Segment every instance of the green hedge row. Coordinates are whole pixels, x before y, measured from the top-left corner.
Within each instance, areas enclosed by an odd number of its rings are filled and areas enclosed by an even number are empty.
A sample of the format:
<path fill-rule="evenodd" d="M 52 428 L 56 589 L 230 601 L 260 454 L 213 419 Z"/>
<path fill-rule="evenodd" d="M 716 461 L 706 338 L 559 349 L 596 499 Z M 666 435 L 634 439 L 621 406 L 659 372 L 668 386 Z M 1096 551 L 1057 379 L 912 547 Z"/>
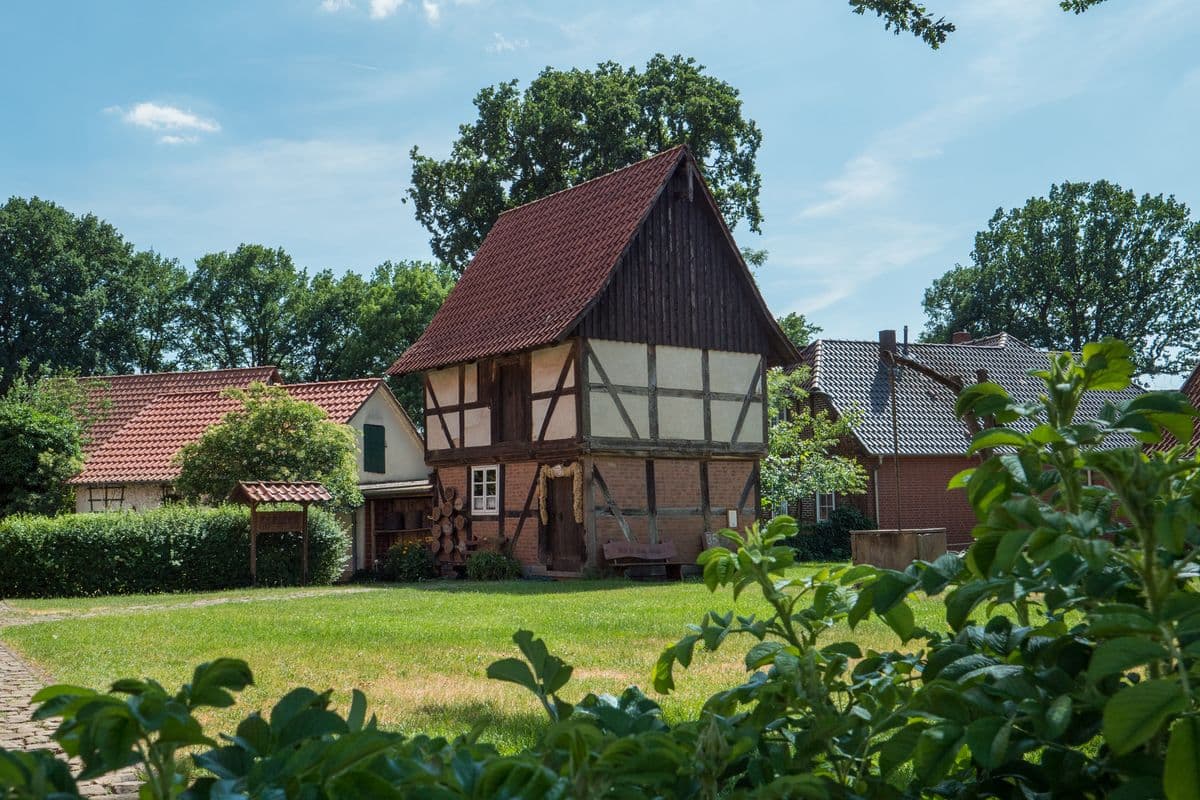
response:
<path fill-rule="evenodd" d="M 179 505 L 139 513 L 121 512 L 64 515 L 55 517 L 15 516 L 0 521 L 0 597 L 47 597 L 216 590 L 249 585 L 249 510 L 243 507 L 201 508 Z M 333 515 L 315 509 L 310 511 L 309 582 L 328 585 L 343 573 L 348 550 L 348 538 Z M 297 534 L 272 534 L 259 537 L 258 558 L 259 585 L 299 584 L 301 576 L 301 536 Z"/>

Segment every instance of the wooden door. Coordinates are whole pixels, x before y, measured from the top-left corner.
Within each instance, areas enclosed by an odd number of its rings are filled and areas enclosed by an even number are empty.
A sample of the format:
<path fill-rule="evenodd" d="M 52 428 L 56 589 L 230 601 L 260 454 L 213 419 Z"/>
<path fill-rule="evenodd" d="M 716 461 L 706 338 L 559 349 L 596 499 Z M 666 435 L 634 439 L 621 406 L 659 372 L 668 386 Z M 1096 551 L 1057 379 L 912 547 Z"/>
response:
<path fill-rule="evenodd" d="M 498 404 L 498 442 L 520 442 L 529 441 L 529 394 L 528 387 L 529 377 L 521 361 L 502 363 L 498 368 L 497 392 Z"/>
<path fill-rule="evenodd" d="M 548 481 L 546 540 L 547 544 L 546 552 L 547 568 L 557 571 L 577 571 L 582 568 L 584 554 L 583 537 L 583 525 L 575 521 L 574 508 L 574 482 L 572 478 L 558 478 Z"/>

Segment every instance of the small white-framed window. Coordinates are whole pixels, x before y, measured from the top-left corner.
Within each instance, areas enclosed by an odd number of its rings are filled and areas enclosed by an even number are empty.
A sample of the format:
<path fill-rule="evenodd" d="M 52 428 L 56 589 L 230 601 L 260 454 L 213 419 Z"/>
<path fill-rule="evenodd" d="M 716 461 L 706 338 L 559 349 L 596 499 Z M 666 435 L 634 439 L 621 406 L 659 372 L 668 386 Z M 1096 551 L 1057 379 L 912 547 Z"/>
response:
<path fill-rule="evenodd" d="M 497 465 L 471 467 L 471 509 L 473 514 L 490 515 L 498 515 L 499 481 L 499 469 Z"/>
<path fill-rule="evenodd" d="M 815 497 L 815 518 L 817 522 L 823 522 L 828 521 L 831 513 L 836 507 L 836 493 L 817 493 Z"/>

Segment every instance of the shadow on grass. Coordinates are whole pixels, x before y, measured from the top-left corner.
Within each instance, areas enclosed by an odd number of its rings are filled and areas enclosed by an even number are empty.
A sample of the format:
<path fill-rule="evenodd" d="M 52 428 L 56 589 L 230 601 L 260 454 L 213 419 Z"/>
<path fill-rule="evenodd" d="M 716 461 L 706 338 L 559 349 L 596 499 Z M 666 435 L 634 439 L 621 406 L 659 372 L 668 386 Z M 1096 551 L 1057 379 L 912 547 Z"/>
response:
<path fill-rule="evenodd" d="M 543 713 L 533 710 L 525 712 L 504 713 L 485 701 L 468 700 L 455 702 L 443 702 L 431 701 L 418 706 L 416 710 L 421 717 L 419 727 L 458 731 L 465 734 L 479 726 L 482 730 L 479 740 L 495 745 L 501 752 L 510 753 L 532 746 L 549 722 Z"/>

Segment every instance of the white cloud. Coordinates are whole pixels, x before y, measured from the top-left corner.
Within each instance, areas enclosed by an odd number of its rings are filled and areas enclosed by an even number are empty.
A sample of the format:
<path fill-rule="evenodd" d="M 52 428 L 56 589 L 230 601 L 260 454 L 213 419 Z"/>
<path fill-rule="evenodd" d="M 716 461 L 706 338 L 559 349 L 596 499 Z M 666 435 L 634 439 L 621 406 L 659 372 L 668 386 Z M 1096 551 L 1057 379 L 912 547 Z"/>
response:
<path fill-rule="evenodd" d="M 383 19 L 392 15 L 403 5 L 405 0 L 370 0 L 369 11 L 371 19 Z"/>
<path fill-rule="evenodd" d="M 513 51 L 528 47 L 528 39 L 509 39 L 499 32 L 493 33 L 493 41 L 486 46 L 485 50 L 490 53 L 496 54 Z"/>
<path fill-rule="evenodd" d="M 354 4 L 353 0 L 322 0 L 320 7 L 324 12 L 335 13 L 347 9 L 353 8 Z"/>
<path fill-rule="evenodd" d="M 431 23 L 435 24 L 440 20 L 441 10 L 439 4 L 433 0 L 422 0 L 422 7 L 427 20 Z"/>
<path fill-rule="evenodd" d="M 160 133 L 159 141 L 164 144 L 175 145 L 196 142 L 201 134 L 220 132 L 221 127 L 216 120 L 200 116 L 190 111 L 175 106 L 150 102 L 141 102 L 127 109 L 117 106 L 112 106 L 105 109 L 107 113 L 119 114 L 123 121 L 133 126 Z"/>

